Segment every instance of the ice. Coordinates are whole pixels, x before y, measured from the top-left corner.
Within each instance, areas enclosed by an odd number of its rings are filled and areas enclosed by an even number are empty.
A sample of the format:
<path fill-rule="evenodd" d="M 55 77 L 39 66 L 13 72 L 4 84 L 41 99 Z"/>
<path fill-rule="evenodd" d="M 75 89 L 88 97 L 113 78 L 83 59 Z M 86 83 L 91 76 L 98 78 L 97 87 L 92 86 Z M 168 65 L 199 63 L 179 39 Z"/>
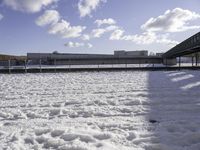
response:
<path fill-rule="evenodd" d="M 36 141 L 40 144 L 44 143 L 44 142 L 48 141 L 48 138 L 43 136 L 39 136 L 41 137 L 36 137 Z"/>
<path fill-rule="evenodd" d="M 65 144 L 64 143 L 62 140 L 58 139 L 50 139 L 46 141 L 45 142 L 43 146 L 44 148 L 49 149 L 51 148 L 58 149 L 58 147 L 59 147 Z"/>
<path fill-rule="evenodd" d="M 36 135 L 39 136 L 43 134 L 46 134 L 50 132 L 52 130 L 50 129 L 36 129 L 35 132 Z"/>
<path fill-rule="evenodd" d="M 26 144 L 30 144 L 34 145 L 34 138 L 32 137 L 26 137 L 24 140 Z"/>
<path fill-rule="evenodd" d="M 70 134 L 65 134 L 61 136 L 62 139 L 66 141 L 71 141 L 76 139 L 77 137 L 78 139 L 78 135 L 69 133 Z"/>
<path fill-rule="evenodd" d="M 127 137 L 125 138 L 130 141 L 131 141 L 136 138 L 136 134 L 133 132 L 129 132 Z"/>
<path fill-rule="evenodd" d="M 55 116 L 60 114 L 60 109 L 51 109 L 50 112 L 49 116 L 50 115 L 51 116 Z"/>
<path fill-rule="evenodd" d="M 12 75 L 1 74 L 0 79 L 0 149 L 17 150 L 25 150 L 29 149 L 40 150 L 44 149 L 67 150 L 167 150 L 200 150 L 200 92 L 200 71 L 183 71 L 146 71 L 93 72 L 62 73 L 30 74 L 10 74 Z"/>
<path fill-rule="evenodd" d="M 63 130 L 57 130 L 59 129 L 52 131 L 51 134 L 52 137 L 60 136 L 60 135 L 64 134 L 65 131 Z"/>
<path fill-rule="evenodd" d="M 3 112 L 0 112 L 0 117 L 3 118 L 8 118 L 12 117 L 11 114 Z"/>
<path fill-rule="evenodd" d="M 95 138 L 99 140 L 103 140 L 110 139 L 112 136 L 110 134 L 106 133 L 102 133 L 100 134 L 94 135 L 94 139 Z"/>

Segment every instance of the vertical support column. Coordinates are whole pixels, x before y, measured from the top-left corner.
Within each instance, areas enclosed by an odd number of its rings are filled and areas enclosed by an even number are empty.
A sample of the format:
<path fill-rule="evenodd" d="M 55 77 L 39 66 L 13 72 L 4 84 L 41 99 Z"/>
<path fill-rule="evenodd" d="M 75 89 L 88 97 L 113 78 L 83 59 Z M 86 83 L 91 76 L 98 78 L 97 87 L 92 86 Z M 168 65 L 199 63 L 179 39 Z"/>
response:
<path fill-rule="evenodd" d="M 179 69 L 181 66 L 181 57 L 179 57 Z"/>
<path fill-rule="evenodd" d="M 139 67 L 141 67 L 141 63 L 139 59 Z"/>
<path fill-rule="evenodd" d="M 70 71 L 71 67 L 71 60 L 69 58 L 69 64 L 68 68 Z"/>
<path fill-rule="evenodd" d="M 195 54 L 196 58 L 196 66 L 198 66 L 198 53 Z"/>
<path fill-rule="evenodd" d="M 56 59 L 54 59 L 55 70 L 55 74 L 57 70 L 56 71 L 57 65 Z"/>
<path fill-rule="evenodd" d="M 40 73 L 42 73 L 42 63 L 41 65 L 42 61 L 41 63 L 41 57 L 39 63 L 40 61 Z"/>
<path fill-rule="evenodd" d="M 194 61 L 194 57 L 192 55 L 192 66 L 193 68 Z"/>
<path fill-rule="evenodd" d="M 9 59 L 8 61 L 8 69 L 9 75 L 11 72 L 11 63 Z"/>
<path fill-rule="evenodd" d="M 25 69 L 25 73 L 27 73 L 27 62 L 28 61 L 24 60 L 25 66 L 24 65 Z"/>

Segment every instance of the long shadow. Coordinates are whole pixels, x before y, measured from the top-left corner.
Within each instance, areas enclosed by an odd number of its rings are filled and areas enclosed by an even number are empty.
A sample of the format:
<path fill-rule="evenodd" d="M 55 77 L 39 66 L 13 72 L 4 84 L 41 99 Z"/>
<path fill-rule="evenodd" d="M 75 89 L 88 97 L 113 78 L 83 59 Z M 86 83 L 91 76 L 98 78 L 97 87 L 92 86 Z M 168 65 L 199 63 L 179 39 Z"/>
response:
<path fill-rule="evenodd" d="M 149 111 L 146 117 L 146 121 L 148 122 L 149 126 L 149 134 L 148 138 L 151 139 L 149 143 L 150 144 L 146 143 L 146 149 L 150 149 L 171 150 L 200 150 L 200 87 L 200 71 L 182 71 L 164 72 L 160 71 L 158 72 L 149 72 L 148 85 L 148 98 L 147 104 L 145 109 Z"/>

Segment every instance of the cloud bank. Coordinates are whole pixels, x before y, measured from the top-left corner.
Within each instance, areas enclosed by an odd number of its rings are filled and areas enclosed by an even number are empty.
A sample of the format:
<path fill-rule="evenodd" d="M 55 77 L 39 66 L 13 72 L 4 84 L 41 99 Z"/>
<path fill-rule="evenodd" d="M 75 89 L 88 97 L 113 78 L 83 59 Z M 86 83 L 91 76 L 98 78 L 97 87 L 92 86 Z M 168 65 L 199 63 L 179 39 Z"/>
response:
<path fill-rule="evenodd" d="M 172 10 L 167 10 L 164 14 L 159 16 L 156 18 L 151 18 L 144 24 L 141 27 L 143 30 L 156 32 L 160 31 L 165 32 L 180 32 L 192 29 L 196 29 L 200 28 L 200 26 L 191 26 L 188 24 L 192 21 L 200 18 L 200 14 L 198 14 L 194 12 L 187 10 L 185 10 L 180 8 L 176 8 Z"/>
<path fill-rule="evenodd" d="M 42 9 L 58 1 L 59 0 L 3 0 L 3 4 L 4 4 L 9 7 L 13 9 L 14 10 L 16 10 L 24 12 L 33 13 L 41 11 L 41 9 Z"/>
<path fill-rule="evenodd" d="M 76 38 L 81 36 L 83 31 L 87 28 L 84 26 L 71 26 L 69 22 L 65 20 L 63 20 L 60 16 L 59 12 L 58 12 L 55 10 L 46 10 L 43 15 L 42 15 L 36 19 L 35 23 L 39 26 L 42 26 L 49 25 L 48 33 L 51 34 L 57 35 L 63 38 Z"/>
<path fill-rule="evenodd" d="M 71 48 L 78 48 L 83 47 L 92 48 L 93 46 L 93 45 L 89 43 L 85 43 L 73 42 L 69 41 L 71 42 L 66 43 L 65 46 Z"/>
<path fill-rule="evenodd" d="M 51 24 L 53 24 L 57 23 L 60 19 L 60 14 L 55 10 L 47 10 L 47 12 L 46 10 L 42 16 L 41 16 L 36 20 L 36 24 L 39 26 L 43 26 Z"/>
<path fill-rule="evenodd" d="M 102 2 L 107 2 L 104 0 L 79 0 L 78 7 L 80 15 L 80 17 L 90 16 L 92 11 L 96 9 L 100 4 Z"/>
<path fill-rule="evenodd" d="M 176 8 L 172 10 L 167 10 L 164 14 L 159 16 L 155 18 L 151 18 L 140 27 L 143 31 L 143 33 L 139 35 L 138 34 L 130 35 L 124 35 L 125 31 L 122 29 L 118 29 L 113 32 L 110 36 L 110 40 L 118 40 L 131 41 L 136 43 L 137 44 L 150 44 L 155 43 L 166 44 L 171 46 L 175 46 L 180 42 L 173 40 L 172 41 L 169 37 L 169 33 L 180 32 L 181 32 L 193 29 L 199 29 L 200 27 L 200 26 L 194 26 L 190 25 L 191 22 L 195 20 L 200 18 L 200 14 L 187 10 L 185 10 L 180 8 Z"/>
<path fill-rule="evenodd" d="M 103 24 L 108 25 L 112 25 L 116 24 L 116 21 L 114 19 L 110 18 L 106 19 L 100 20 L 98 20 L 95 21 L 95 25 L 96 23 L 98 26 L 105 25 Z"/>

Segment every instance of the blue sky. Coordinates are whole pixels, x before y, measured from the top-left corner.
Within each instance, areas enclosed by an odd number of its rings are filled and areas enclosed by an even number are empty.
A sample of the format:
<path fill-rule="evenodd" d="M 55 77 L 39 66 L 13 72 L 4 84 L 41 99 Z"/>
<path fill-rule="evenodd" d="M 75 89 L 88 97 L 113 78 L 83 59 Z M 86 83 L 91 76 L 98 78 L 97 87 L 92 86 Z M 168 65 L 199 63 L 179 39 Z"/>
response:
<path fill-rule="evenodd" d="M 56 51 L 66 53 L 113 53 L 114 50 L 148 50 L 152 52 L 164 52 L 195 33 L 199 32 L 200 26 L 200 1 L 198 0 L 145 0 L 28 0 L 0 0 L 0 53 L 23 55 L 29 52 L 51 52 Z"/>

